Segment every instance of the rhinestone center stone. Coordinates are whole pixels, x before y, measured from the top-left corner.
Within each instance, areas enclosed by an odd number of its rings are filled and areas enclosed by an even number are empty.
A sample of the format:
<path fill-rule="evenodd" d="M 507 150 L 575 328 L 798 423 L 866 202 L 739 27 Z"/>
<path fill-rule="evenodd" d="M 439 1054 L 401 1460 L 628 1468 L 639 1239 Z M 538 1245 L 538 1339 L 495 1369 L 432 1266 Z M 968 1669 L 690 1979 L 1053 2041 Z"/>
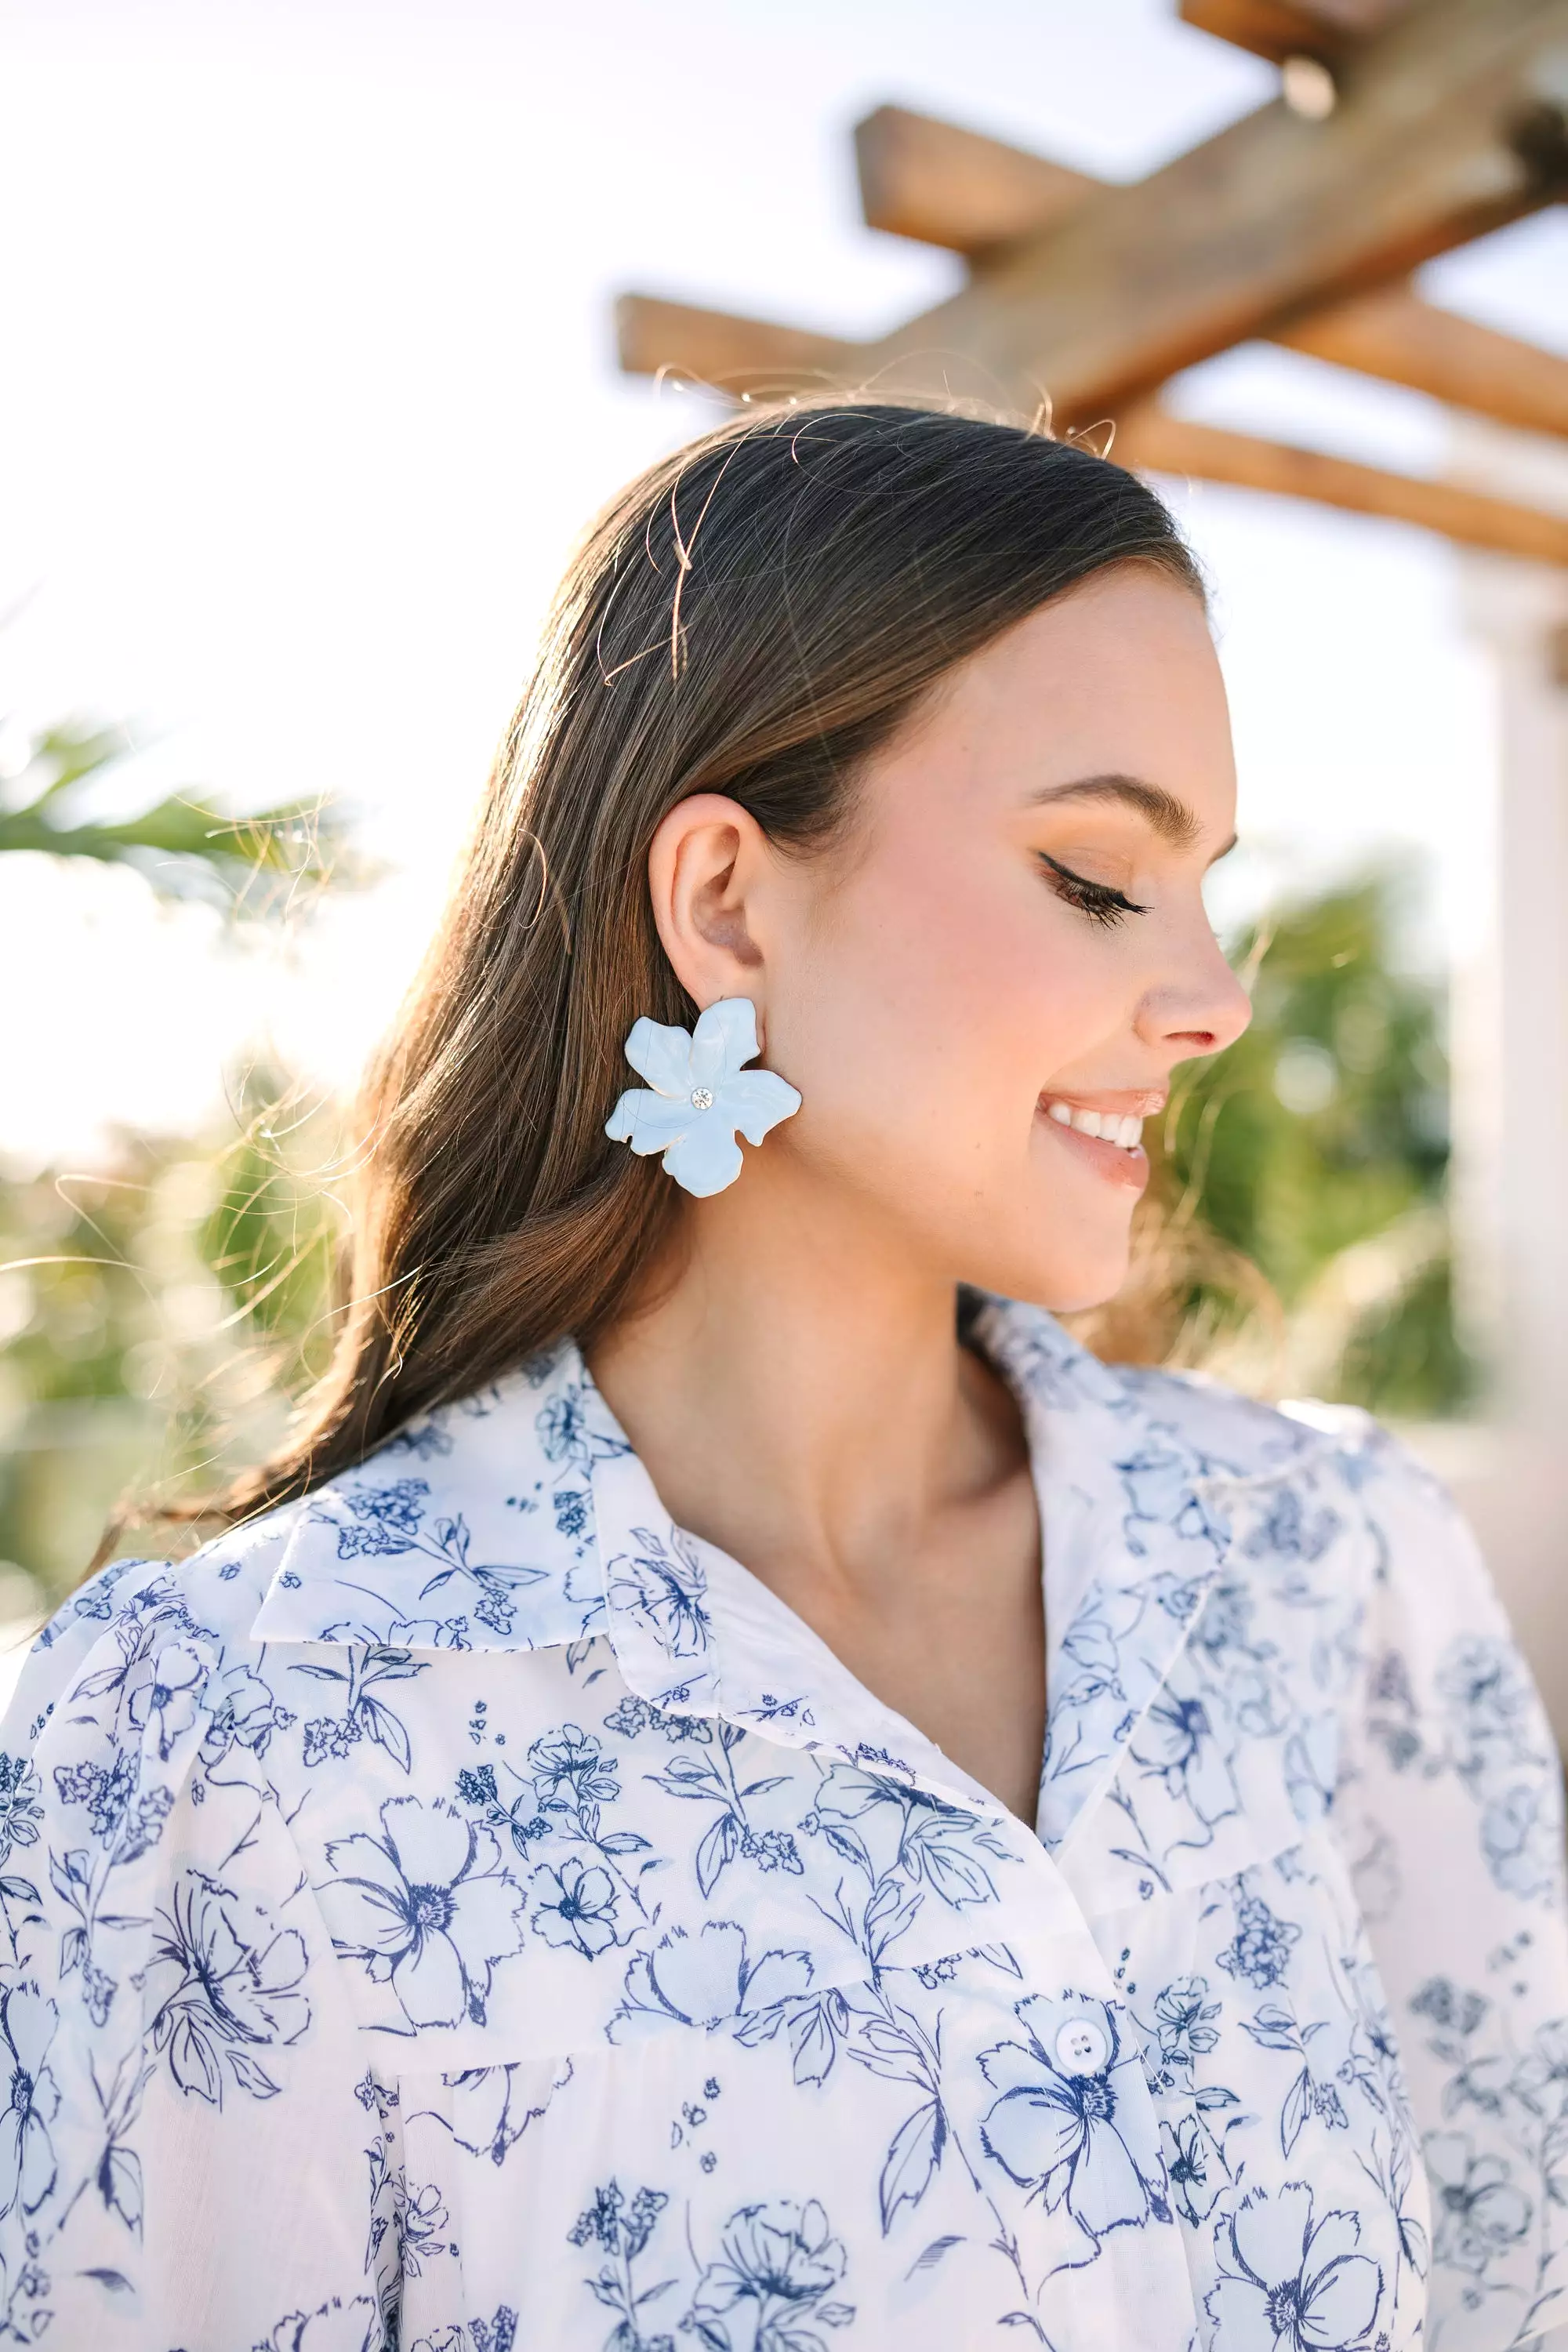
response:
<path fill-rule="evenodd" d="M 691 1091 L 690 1099 L 692 1107 L 700 1111 L 705 1111 L 713 1107 L 714 1094 L 710 1088 L 704 1087 L 698 1087 Z"/>

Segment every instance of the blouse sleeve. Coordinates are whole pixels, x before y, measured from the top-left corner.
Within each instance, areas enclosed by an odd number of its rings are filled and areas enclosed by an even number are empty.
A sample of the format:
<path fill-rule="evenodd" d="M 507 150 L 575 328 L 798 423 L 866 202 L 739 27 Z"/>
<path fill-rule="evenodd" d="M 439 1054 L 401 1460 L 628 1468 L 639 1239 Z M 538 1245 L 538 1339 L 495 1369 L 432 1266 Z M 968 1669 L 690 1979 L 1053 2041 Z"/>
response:
<path fill-rule="evenodd" d="M 1451 2352 L 1486 2352 L 1568 2329 L 1568 1936 L 1564 1917 L 1562 1777 L 1553 1738 L 1472 1537 L 1441 1488 L 1388 1440 L 1378 1439 L 1361 1463 L 1374 1549 L 1360 1696 L 1343 1730 L 1341 1783 L 1331 1818 L 1362 1902 L 1406 2078 L 1430 2190 L 1431 2242 L 1411 2250 L 1430 2264 L 1428 2336 Z"/>
<path fill-rule="evenodd" d="M 335 2352 L 376 2352 L 395 2323 L 395 2230 L 389 2224 L 395 2153 L 364 2074 L 335 1958 L 268 1773 L 268 1750 L 292 1720 L 268 1685 L 266 1651 L 226 1643 L 201 1621 L 188 1570 L 142 1562 L 86 1587 L 34 1647 L 0 1736 L 0 2337 L 140 2352 L 153 2345 L 295 2347 L 319 2315 Z"/>

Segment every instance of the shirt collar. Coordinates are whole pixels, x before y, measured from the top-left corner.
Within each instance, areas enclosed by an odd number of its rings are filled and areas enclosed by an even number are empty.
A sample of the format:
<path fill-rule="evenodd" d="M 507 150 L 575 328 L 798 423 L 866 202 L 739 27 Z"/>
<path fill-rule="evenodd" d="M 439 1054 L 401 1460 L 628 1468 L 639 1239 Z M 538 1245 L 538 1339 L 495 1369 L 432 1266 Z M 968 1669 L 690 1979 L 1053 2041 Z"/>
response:
<path fill-rule="evenodd" d="M 1046 1574 L 1048 1716 L 1037 1826 L 1047 1846 L 1060 1849 L 1115 1777 L 1129 1743 L 1182 1652 L 1228 1547 L 1228 1475 L 1187 1439 L 1176 1420 L 1160 1412 L 1144 1383 L 1097 1360 L 1045 1312 L 998 1302 L 981 1314 L 974 1336 L 1014 1388 L 1023 1411 L 1037 1484 Z"/>
<path fill-rule="evenodd" d="M 474 1648 L 538 1651 L 608 1635 L 626 1685 L 645 1703 L 667 1712 L 719 1715 L 789 1744 L 823 1748 L 998 1811 L 995 1800 L 857 1681 L 801 1620 L 741 1565 L 676 1527 L 570 1340 L 486 1391 L 430 1414 L 297 1507 L 279 1566 L 251 1630 L 258 1642 L 376 1643 L 411 1651 Z M 1142 1387 L 1098 1361 L 1043 1310 L 993 1300 L 977 1315 L 973 1337 L 1015 1390 L 1024 1412 L 1039 1499 L 1046 1562 L 1050 1714 L 1038 1828 L 1048 1843 L 1059 1844 L 1092 1795 L 1106 1784 L 1181 1648 L 1225 1549 L 1223 1509 L 1213 1468 L 1150 1408 Z"/>

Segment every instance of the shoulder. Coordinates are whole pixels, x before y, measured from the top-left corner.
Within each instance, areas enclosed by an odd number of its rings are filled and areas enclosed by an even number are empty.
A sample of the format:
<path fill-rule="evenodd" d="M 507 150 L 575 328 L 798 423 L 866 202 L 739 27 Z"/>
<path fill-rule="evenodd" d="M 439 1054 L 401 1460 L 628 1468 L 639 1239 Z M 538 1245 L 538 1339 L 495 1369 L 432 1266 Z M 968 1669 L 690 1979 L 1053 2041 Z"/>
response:
<path fill-rule="evenodd" d="M 1268 1406 L 1201 1377 L 1138 1370 L 1118 1374 L 1138 1407 L 1135 1419 L 1143 1462 L 1169 1457 L 1201 1497 L 1209 1523 L 1226 1531 L 1229 1571 L 1255 1580 L 1286 1579 L 1293 1605 L 1310 1587 L 1321 1597 L 1335 1591 L 1366 1615 L 1367 1627 L 1420 1604 L 1432 1630 L 1469 1614 L 1502 1622 L 1475 1538 L 1447 1489 L 1402 1437 L 1360 1408 L 1302 1399 Z"/>
<path fill-rule="evenodd" d="M 1410 1513 L 1464 1535 L 1446 1492 L 1403 1443 L 1362 1409 L 1306 1399 L 1263 1403 L 1201 1373 L 1107 1363 L 1095 1358 L 1045 1309 L 994 1298 L 984 1302 L 972 1325 L 986 1352 L 1008 1376 L 1049 1444 L 1058 1440 L 1075 1483 L 1109 1499 L 1120 1490 L 1141 1521 L 1164 1514 L 1189 1529 L 1212 1526 L 1207 1503 L 1222 1501 L 1222 1490 L 1255 1489 L 1261 1507 L 1279 1496 L 1275 1525 L 1280 1533 L 1312 1503 L 1315 1527 L 1364 1525 L 1375 1516 L 1392 1523 Z"/>
<path fill-rule="evenodd" d="M 247 1631 L 279 1565 L 303 1507 L 297 1503 L 283 1506 L 246 1525 L 224 1531 L 182 1561 L 164 1557 L 122 1558 L 104 1566 L 66 1599 L 37 1637 L 37 1654 L 79 1646 L 84 1635 L 89 1642 L 125 1610 L 139 1615 L 171 1602 L 201 1616 L 213 1633 L 233 1637 Z"/>
<path fill-rule="evenodd" d="M 1458 1517 L 1446 1489 L 1404 1439 L 1359 1406 L 1291 1398 L 1271 1405 L 1248 1397 L 1203 1375 L 1121 1367 L 1116 1371 L 1148 1426 L 1168 1433 L 1192 1452 L 1205 1475 L 1220 1478 L 1274 1482 L 1290 1478 L 1333 1479 L 1369 1508 L 1413 1507 L 1451 1521 Z"/>
<path fill-rule="evenodd" d="M 132 1689 L 142 1685 L 184 1691 L 192 1706 L 222 1706 L 222 1687 L 244 1673 L 252 1624 L 289 1540 L 301 1507 L 292 1504 L 216 1538 L 184 1560 L 139 1558 L 112 1561 L 67 1598 L 34 1642 L 5 1713 L 5 1743 L 30 1747 L 61 1704 Z"/>
<path fill-rule="evenodd" d="M 369 1583 L 397 1556 L 416 1549 L 423 1527 L 471 1503 L 475 1492 L 497 1481 L 486 1450 L 499 1450 L 515 1474 L 520 1431 L 511 1390 L 530 1399 L 544 1377 L 531 1366 L 525 1377 L 432 1412 L 396 1433 L 360 1462 L 302 1496 L 225 1531 L 183 1559 L 136 1558 L 111 1561 L 67 1598 L 39 1635 L 28 1663 L 30 1672 L 52 1658 L 54 1680 L 59 1681 L 115 1621 L 163 1616 L 227 1646 L 268 1636 L 256 1623 L 265 1603 L 300 1588 L 315 1551 L 353 1564 L 360 1582 Z M 560 1414 L 575 1398 L 569 1384 L 564 1398 L 554 1391 L 543 1401 Z M 500 1433 L 491 1439 L 492 1415 Z"/>
<path fill-rule="evenodd" d="M 1137 1367 L 1116 1367 L 1116 1376 L 1143 1419 L 1178 1437 L 1196 1454 L 1211 1475 L 1253 1478 L 1308 1468 L 1325 1460 L 1409 1461 L 1406 1452 L 1369 1413 L 1357 1407 L 1298 1398 L 1269 1404 L 1244 1394 L 1204 1374 Z"/>
<path fill-rule="evenodd" d="M 1195 1454 L 1209 1475 L 1253 1477 L 1302 1465 L 1335 1445 L 1358 1442 L 1367 1417 L 1317 1406 L 1279 1407 L 1260 1402 L 1199 1374 L 1118 1365 L 1114 1371 L 1142 1422 L 1180 1440 Z"/>

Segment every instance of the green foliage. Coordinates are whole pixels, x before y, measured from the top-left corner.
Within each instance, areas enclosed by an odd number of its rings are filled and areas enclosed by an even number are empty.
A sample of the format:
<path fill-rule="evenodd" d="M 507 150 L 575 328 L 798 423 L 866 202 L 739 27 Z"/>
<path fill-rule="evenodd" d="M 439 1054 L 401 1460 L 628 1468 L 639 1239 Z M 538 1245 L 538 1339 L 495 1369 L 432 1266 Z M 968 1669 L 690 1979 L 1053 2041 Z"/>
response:
<path fill-rule="evenodd" d="M 1193 1071 L 1184 1092 L 1173 1157 L 1184 1182 L 1201 1181 L 1204 1216 L 1217 1234 L 1252 1257 L 1291 1305 L 1329 1258 L 1440 1192 L 1447 1160 L 1446 1067 L 1437 1034 L 1438 1004 L 1429 984 L 1390 969 L 1391 890 L 1383 880 L 1367 880 L 1278 914 L 1268 932 L 1240 941 L 1241 963 L 1258 961 L 1252 1026 L 1225 1055 Z"/>
<path fill-rule="evenodd" d="M 1267 926 L 1237 942 L 1237 963 L 1255 971 L 1252 1026 L 1226 1054 L 1182 1072 L 1156 1151 L 1155 1204 L 1163 1239 L 1152 1255 L 1173 1301 L 1163 1345 L 1257 1385 L 1334 1397 L 1394 1415 L 1435 1416 L 1458 1411 L 1474 1393 L 1474 1372 L 1456 1336 L 1446 1213 L 1447 1075 L 1439 988 L 1397 965 L 1398 891 L 1391 877 L 1375 875 L 1279 910 Z M 1271 1318 L 1259 1312 L 1258 1275 L 1272 1295 L 1274 1348 L 1259 1346 Z"/>
<path fill-rule="evenodd" d="M 320 1173 L 332 1150 L 323 1118 L 287 1107 L 281 1088 L 250 1084 L 237 1116 L 237 1136 L 177 1139 L 127 1135 L 112 1167 L 80 1177 L 60 1170 L 0 1179 L 0 1620 L 20 1612 L 5 1591 L 31 1586 L 54 1598 L 78 1580 L 122 1489 L 207 1490 L 277 1441 L 292 1399 L 327 1359 L 329 1267 L 338 1222 Z M 103 788 L 134 748 L 122 730 L 66 722 L 35 738 L 20 767 L 0 779 L 0 856 L 26 851 L 132 867 L 163 897 L 216 898 L 231 912 L 269 916 L 291 908 L 305 888 L 369 877 L 365 865 L 350 866 L 337 819 L 310 803 L 290 801 L 239 819 L 178 794 L 122 819 L 103 815 Z"/>
<path fill-rule="evenodd" d="M 254 913 L 285 905 L 299 886 L 345 877 L 341 841 L 335 819 L 312 803 L 291 802 L 244 817 L 226 816 L 195 799 L 170 796 L 130 818 L 111 823 L 93 818 L 87 804 L 94 788 L 132 749 L 123 731 L 68 723 L 45 732 L 33 742 L 21 771 L 0 786 L 0 854 L 26 851 L 132 866 L 163 897 L 219 894 Z"/>
<path fill-rule="evenodd" d="M 197 1240 L 198 1252 L 232 1302 L 233 1318 L 245 1323 L 256 1339 L 268 1339 L 298 1357 L 288 1385 L 324 1369 L 328 1351 L 322 1309 L 330 1292 L 337 1234 L 323 1194 L 302 1187 L 298 1150 L 317 1123 L 288 1106 L 280 1088 L 274 1101 L 260 1105 L 234 1145 L 217 1164 L 215 1202 Z"/>
<path fill-rule="evenodd" d="M 123 1491 L 205 1492 L 278 1441 L 292 1398 L 324 1367 L 330 1349 L 330 1275 L 340 1220 L 328 1188 L 336 1142 L 325 1113 L 308 1114 L 252 1092 L 228 1140 L 125 1138 L 112 1171 L 77 1177 L 57 1170 L 0 1181 L 0 1562 L 23 1570 L 51 1598 L 70 1588 L 92 1555 Z"/>

